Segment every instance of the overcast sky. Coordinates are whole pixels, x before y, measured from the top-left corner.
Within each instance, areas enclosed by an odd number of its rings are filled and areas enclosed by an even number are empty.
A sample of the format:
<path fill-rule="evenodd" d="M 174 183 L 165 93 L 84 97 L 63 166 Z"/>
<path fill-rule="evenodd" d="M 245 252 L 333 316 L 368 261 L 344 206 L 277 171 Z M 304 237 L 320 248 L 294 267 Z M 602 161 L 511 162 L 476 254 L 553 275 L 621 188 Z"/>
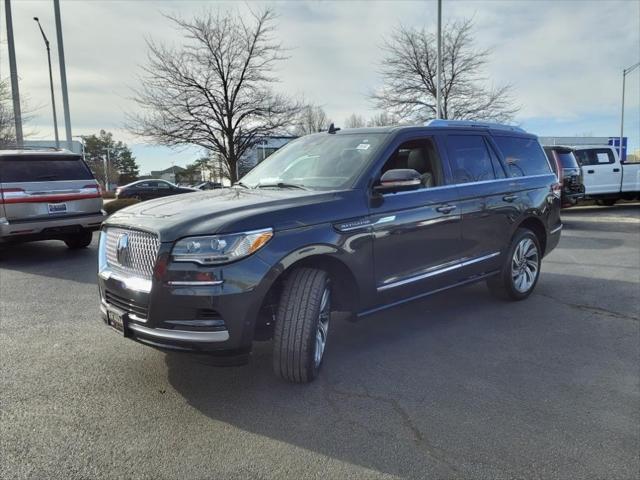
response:
<path fill-rule="evenodd" d="M 486 74 L 497 84 L 512 83 L 515 97 L 522 108 L 515 121 L 538 135 L 573 135 L 616 136 L 619 131 L 622 68 L 640 61 L 640 1 L 532 1 L 518 0 L 486 1 L 443 1 L 443 21 L 473 17 L 478 48 L 492 47 L 493 51 Z M 233 9 L 246 13 L 246 5 L 237 3 L 178 1 L 62 1 L 61 8 L 73 135 L 91 134 L 104 127 L 131 146 L 144 172 L 190 162 L 200 153 L 194 149 L 179 151 L 145 145 L 144 140 L 130 136 L 123 128 L 124 115 L 136 107 L 129 96 L 146 56 L 145 37 L 172 43 L 180 42 L 180 36 L 161 13 L 177 13 L 188 18 L 210 8 Z M 269 2 L 279 13 L 278 37 L 291 50 L 290 59 L 280 65 L 281 90 L 322 105 L 330 117 L 340 124 L 352 112 L 368 117 L 376 113 L 365 95 L 380 84 L 376 72 L 381 58 L 381 40 L 397 25 L 435 28 L 436 1 L 302 2 Z M 64 132 L 52 1 L 13 0 L 12 9 L 21 95 L 35 111 L 29 126 L 35 140 L 53 138 L 46 52 L 33 17 L 38 15 L 51 42 L 61 138 Z M 640 143 L 640 68 L 627 78 L 627 91 L 625 132 L 636 149 Z M 4 11 L 1 20 L 0 77 L 9 77 Z M 260 8 L 259 2 L 250 2 L 251 8 Z"/>

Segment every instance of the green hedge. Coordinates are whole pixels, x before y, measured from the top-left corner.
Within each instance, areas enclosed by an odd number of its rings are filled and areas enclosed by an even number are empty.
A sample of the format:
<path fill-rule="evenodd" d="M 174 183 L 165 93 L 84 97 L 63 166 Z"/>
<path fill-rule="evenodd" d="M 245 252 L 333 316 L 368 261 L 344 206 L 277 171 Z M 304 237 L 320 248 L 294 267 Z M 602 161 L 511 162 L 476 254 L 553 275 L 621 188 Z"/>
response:
<path fill-rule="evenodd" d="M 104 204 L 104 210 L 110 215 L 117 211 L 121 209 L 140 202 L 141 201 L 133 198 L 126 198 L 114 200 Z"/>

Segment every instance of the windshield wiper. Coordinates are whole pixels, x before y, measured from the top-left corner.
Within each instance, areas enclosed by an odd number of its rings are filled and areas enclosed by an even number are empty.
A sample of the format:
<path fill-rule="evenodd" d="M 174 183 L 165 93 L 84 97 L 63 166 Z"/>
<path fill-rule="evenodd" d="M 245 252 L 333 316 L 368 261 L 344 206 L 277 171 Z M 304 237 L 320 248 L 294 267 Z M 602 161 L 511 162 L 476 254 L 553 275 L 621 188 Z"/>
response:
<path fill-rule="evenodd" d="M 260 184 L 256 185 L 256 188 L 293 188 L 297 189 L 308 190 L 308 188 L 303 185 L 283 182 L 276 182 L 278 183 Z"/>
<path fill-rule="evenodd" d="M 241 186 L 241 187 L 249 189 L 250 187 L 243 183 L 244 182 L 239 181 L 235 183 L 234 182 L 233 186 Z"/>

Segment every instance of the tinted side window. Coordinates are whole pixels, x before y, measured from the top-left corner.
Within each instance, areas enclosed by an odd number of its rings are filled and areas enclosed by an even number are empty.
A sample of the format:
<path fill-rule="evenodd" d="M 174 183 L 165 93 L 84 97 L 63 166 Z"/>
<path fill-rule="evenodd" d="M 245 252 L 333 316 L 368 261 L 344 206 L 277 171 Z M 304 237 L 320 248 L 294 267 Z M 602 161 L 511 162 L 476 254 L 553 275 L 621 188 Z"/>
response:
<path fill-rule="evenodd" d="M 163 182 L 158 182 L 157 185 L 158 188 L 163 189 L 169 189 L 170 187 L 171 186 L 167 183 Z"/>
<path fill-rule="evenodd" d="M 444 182 L 443 178 L 442 164 L 434 143 L 430 138 L 425 138 L 404 142 L 397 148 L 382 168 L 381 175 L 385 172 L 392 169 L 415 169 L 421 176 L 421 180 L 423 188 L 427 188 L 442 185 Z"/>
<path fill-rule="evenodd" d="M 15 182 L 38 182 L 72 180 L 92 180 L 94 176 L 80 157 L 71 157 L 63 158 L 50 156 L 46 157 L 21 156 L 19 157 L 5 157 L 0 160 L 0 181 L 8 183 Z"/>
<path fill-rule="evenodd" d="M 459 184 L 473 182 L 491 180 L 496 178 L 494 172 L 491 159 L 484 140 L 482 136 L 478 135 L 449 135 L 447 138 L 447 148 L 453 174 L 454 182 Z"/>
<path fill-rule="evenodd" d="M 551 171 L 548 160 L 537 140 L 522 137 L 495 136 L 494 139 L 501 151 L 505 159 L 510 176 L 515 177 L 530 175 L 535 175 L 551 173 Z"/>
<path fill-rule="evenodd" d="M 558 156 L 561 164 L 563 168 L 578 168 L 579 166 L 573 153 L 571 152 L 558 152 Z"/>
<path fill-rule="evenodd" d="M 492 145 L 485 139 L 490 156 L 496 178 L 506 178 L 507 176 L 503 166 L 499 159 L 497 154 L 494 149 Z"/>
<path fill-rule="evenodd" d="M 610 164 L 614 163 L 615 159 L 613 154 L 611 150 L 606 148 L 596 148 L 592 149 L 583 149 L 575 151 L 575 155 L 580 165 L 587 165 Z"/>

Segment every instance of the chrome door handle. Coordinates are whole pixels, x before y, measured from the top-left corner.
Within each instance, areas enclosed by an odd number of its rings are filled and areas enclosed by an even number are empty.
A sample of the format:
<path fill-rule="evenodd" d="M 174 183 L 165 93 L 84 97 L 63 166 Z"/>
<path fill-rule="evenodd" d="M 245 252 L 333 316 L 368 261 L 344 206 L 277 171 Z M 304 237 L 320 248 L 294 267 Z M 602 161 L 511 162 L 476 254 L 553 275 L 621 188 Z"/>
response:
<path fill-rule="evenodd" d="M 519 196 L 510 194 L 511 195 L 507 195 L 503 196 L 503 200 L 507 202 L 512 202 L 518 198 L 518 197 Z"/>
<path fill-rule="evenodd" d="M 436 210 L 441 213 L 447 214 L 456 209 L 458 207 L 454 205 L 442 205 L 444 206 L 437 207 Z"/>

